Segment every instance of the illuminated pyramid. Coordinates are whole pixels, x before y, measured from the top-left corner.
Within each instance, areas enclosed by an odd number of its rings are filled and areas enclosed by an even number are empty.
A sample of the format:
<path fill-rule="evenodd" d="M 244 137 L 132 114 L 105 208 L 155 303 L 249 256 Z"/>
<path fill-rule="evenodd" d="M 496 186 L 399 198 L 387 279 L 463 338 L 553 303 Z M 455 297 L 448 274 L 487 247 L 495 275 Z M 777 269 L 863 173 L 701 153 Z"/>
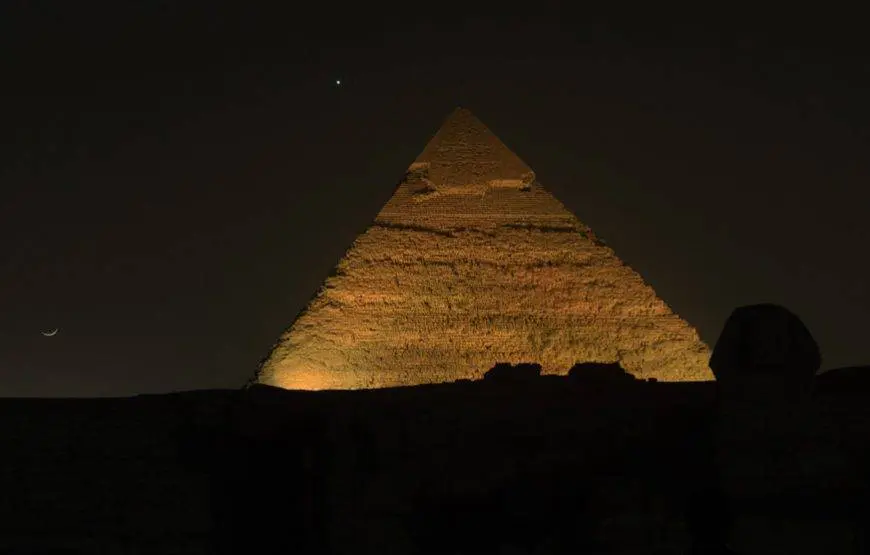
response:
<path fill-rule="evenodd" d="M 539 362 L 546 374 L 564 374 L 577 362 L 617 362 L 639 378 L 653 377 L 664 381 L 713 379 L 708 367 L 709 351 L 694 329 L 672 311 L 645 282 L 535 180 L 535 173 L 468 111 L 457 108 L 425 148 L 369 228 L 353 244 L 315 298 L 280 339 L 257 372 L 257 382 L 292 389 L 356 389 L 443 382 L 464 378 L 478 379 L 497 362 Z"/>

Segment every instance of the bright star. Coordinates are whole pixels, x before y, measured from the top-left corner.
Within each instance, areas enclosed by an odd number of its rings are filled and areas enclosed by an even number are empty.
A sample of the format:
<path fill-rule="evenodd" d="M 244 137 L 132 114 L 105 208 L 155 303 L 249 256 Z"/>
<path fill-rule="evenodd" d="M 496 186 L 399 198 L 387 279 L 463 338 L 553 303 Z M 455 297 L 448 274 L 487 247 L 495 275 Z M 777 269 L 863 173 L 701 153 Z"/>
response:
<path fill-rule="evenodd" d="M 340 80 L 336 80 L 335 83 L 340 86 L 341 85 L 341 81 Z"/>

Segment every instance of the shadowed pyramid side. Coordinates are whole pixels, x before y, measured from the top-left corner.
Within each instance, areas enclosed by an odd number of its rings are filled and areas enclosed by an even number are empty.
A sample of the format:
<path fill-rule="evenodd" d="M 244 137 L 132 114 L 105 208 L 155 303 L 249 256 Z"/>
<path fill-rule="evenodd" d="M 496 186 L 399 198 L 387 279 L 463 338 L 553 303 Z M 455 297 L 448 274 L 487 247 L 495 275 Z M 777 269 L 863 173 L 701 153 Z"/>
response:
<path fill-rule="evenodd" d="M 633 375 L 664 380 L 705 380 L 713 378 L 707 365 L 709 350 L 695 330 L 673 312 L 637 274 L 535 180 L 534 173 L 466 109 L 455 110 L 409 169 L 405 178 L 367 231 L 356 240 L 316 297 L 281 338 L 258 372 L 258 382 L 294 389 L 351 389 L 442 382 L 465 378 L 478 379 L 497 362 L 539 362 L 546 374 L 565 374 L 576 362 L 618 362 Z"/>

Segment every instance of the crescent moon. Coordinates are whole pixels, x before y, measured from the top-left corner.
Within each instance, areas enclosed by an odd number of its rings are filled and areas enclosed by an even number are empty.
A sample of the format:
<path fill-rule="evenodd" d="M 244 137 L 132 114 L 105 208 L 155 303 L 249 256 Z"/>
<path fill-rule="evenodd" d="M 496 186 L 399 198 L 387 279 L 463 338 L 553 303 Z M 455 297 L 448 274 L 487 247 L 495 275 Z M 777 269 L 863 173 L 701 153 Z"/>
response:
<path fill-rule="evenodd" d="M 51 337 L 55 335 L 56 335 L 59 330 L 60 329 L 56 328 L 55 329 L 49 332 L 41 332 L 43 336 L 47 337 Z"/>

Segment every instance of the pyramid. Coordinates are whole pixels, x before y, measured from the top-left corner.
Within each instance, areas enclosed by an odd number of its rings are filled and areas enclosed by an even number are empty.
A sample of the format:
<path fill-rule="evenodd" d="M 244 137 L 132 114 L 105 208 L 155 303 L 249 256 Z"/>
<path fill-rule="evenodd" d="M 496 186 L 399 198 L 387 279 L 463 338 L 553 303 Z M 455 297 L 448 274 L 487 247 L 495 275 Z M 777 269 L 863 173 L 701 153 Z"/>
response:
<path fill-rule="evenodd" d="M 497 362 L 540 362 L 544 374 L 565 374 L 576 362 L 618 362 L 635 377 L 672 381 L 713 379 L 708 364 L 710 352 L 693 327 L 676 315 L 642 278 L 624 263 L 535 179 L 535 173 L 465 108 L 455 110 L 413 163 L 370 227 L 358 237 L 308 306 L 280 338 L 257 372 L 255 382 L 291 389 L 361 389 L 478 379 Z"/>

